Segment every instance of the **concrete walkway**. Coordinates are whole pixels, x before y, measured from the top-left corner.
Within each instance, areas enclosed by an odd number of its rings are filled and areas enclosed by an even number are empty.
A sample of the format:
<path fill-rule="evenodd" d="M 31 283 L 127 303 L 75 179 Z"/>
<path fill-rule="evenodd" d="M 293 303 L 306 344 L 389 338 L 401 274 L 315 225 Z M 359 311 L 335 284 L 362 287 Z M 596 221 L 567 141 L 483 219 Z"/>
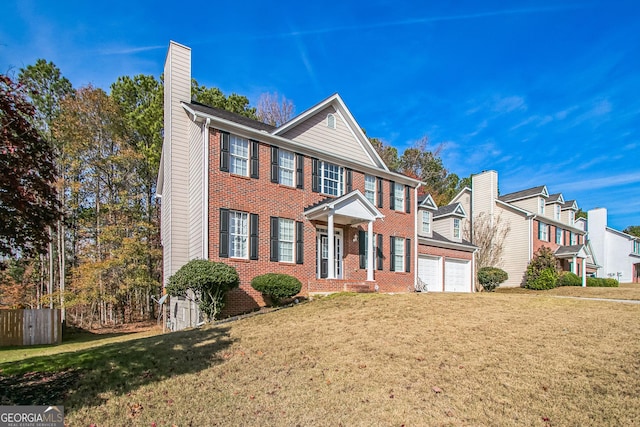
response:
<path fill-rule="evenodd" d="M 602 301 L 614 302 L 623 303 L 636 304 L 640 304 L 640 300 L 631 300 L 619 299 L 597 298 L 585 297 L 563 296 L 553 296 L 556 298 L 560 298 L 577 299 L 581 300 Z"/>

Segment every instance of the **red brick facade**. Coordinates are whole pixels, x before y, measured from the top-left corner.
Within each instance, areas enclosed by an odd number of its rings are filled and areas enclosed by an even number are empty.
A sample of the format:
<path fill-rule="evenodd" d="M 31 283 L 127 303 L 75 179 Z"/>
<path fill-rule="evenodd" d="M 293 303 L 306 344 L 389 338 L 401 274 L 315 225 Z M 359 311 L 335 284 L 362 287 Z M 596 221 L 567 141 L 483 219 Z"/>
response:
<path fill-rule="evenodd" d="M 554 253 L 560 246 L 570 246 L 571 242 L 571 231 L 561 228 L 563 235 L 562 239 L 563 245 L 557 244 L 556 241 L 556 230 L 560 227 L 546 223 L 548 230 L 547 241 L 539 239 L 540 221 L 534 221 L 533 238 L 533 253 L 536 254 L 540 248 L 545 247 L 550 248 Z M 563 271 L 571 271 L 570 263 L 572 260 L 568 259 L 560 260 L 560 265 Z M 577 265 L 577 272 L 578 276 L 582 276 L 583 260 L 584 259 L 578 258 L 576 259 Z M 583 244 L 583 236 L 576 233 L 576 244 Z"/>
<path fill-rule="evenodd" d="M 317 236 L 316 227 L 327 226 L 322 222 L 305 219 L 304 210 L 329 196 L 312 191 L 312 158 L 304 156 L 304 188 L 295 188 L 270 182 L 270 166 L 271 146 L 258 141 L 258 179 L 234 175 L 220 170 L 220 131 L 211 128 L 209 135 L 208 182 L 209 187 L 208 214 L 208 247 L 209 259 L 223 262 L 236 268 L 241 280 L 240 288 L 228 294 L 225 314 L 229 315 L 254 309 L 264 305 L 263 297 L 251 287 L 250 282 L 256 276 L 267 273 L 284 273 L 297 277 L 303 284 L 301 295 L 306 296 L 311 292 L 327 292 L 347 290 L 368 290 L 377 284 L 380 292 L 404 292 L 412 290 L 414 284 L 413 253 L 411 259 L 411 272 L 390 272 L 390 235 L 414 240 L 415 209 L 414 192 L 411 188 L 411 213 L 406 213 L 389 209 L 389 180 L 383 178 L 383 207 L 377 207 L 385 218 L 374 222 L 374 233 L 382 234 L 383 270 L 375 270 L 374 283 L 366 282 L 367 271 L 360 268 L 359 255 L 358 230 L 366 230 L 366 225 L 355 226 L 335 224 L 335 230 L 342 230 L 343 242 L 342 267 L 342 279 L 317 279 Z M 254 260 L 220 257 L 220 208 L 258 215 L 258 259 Z M 270 217 L 286 218 L 303 223 L 303 260 L 301 264 L 270 261 Z M 352 170 L 352 188 L 365 192 L 364 173 Z"/>

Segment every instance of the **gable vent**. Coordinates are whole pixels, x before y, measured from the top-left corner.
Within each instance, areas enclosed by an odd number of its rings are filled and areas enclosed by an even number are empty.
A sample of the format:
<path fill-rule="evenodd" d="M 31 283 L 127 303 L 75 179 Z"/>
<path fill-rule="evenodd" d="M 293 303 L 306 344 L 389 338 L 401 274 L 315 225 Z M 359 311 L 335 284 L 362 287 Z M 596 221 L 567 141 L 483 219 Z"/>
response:
<path fill-rule="evenodd" d="M 333 129 L 337 128 L 336 127 L 336 122 L 334 114 L 328 114 L 327 117 L 327 127 Z"/>

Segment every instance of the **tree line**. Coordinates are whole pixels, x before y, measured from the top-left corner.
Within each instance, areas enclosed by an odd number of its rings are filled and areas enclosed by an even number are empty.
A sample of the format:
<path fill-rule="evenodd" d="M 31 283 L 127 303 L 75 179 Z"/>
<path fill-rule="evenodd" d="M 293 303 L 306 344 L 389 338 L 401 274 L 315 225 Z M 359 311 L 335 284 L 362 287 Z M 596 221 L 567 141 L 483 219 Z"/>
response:
<path fill-rule="evenodd" d="M 54 63 L 39 59 L 36 63 L 20 69 L 16 76 L 0 75 L 0 118 L 2 125 L 0 136 L 0 307 L 29 308 L 53 307 L 62 308 L 65 321 L 84 327 L 123 323 L 155 318 L 157 307 L 154 298 L 161 294 L 162 253 L 159 234 L 159 205 L 154 196 L 162 144 L 163 114 L 163 80 L 149 75 L 121 76 L 110 87 L 110 93 L 90 85 L 75 88 Z M 377 138 L 369 139 L 390 169 L 421 179 L 438 204 L 445 204 L 468 182 L 445 170 L 438 149 L 430 151 L 425 137 L 399 155 L 397 149 Z M 219 88 L 208 88 L 192 80 L 192 100 L 278 126 L 293 118 L 294 103 L 276 94 L 263 94 L 254 108 L 246 97 L 238 94 L 225 95 Z"/>

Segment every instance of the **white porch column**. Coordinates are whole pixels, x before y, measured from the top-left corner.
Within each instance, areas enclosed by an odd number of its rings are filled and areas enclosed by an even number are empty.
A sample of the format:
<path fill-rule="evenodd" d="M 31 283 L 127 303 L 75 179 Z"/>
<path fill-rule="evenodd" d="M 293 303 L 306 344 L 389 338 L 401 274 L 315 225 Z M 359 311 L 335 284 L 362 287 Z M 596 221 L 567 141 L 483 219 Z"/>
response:
<path fill-rule="evenodd" d="M 367 236 L 367 281 L 374 281 L 374 248 L 373 241 L 374 237 L 373 230 L 373 221 L 368 221 Z"/>
<path fill-rule="evenodd" d="M 583 258 L 582 265 L 582 287 L 586 287 L 586 258 Z"/>
<path fill-rule="evenodd" d="M 335 279 L 335 242 L 334 219 L 334 214 L 332 210 L 328 215 L 328 258 L 327 262 L 328 266 L 327 273 L 327 279 Z"/>
<path fill-rule="evenodd" d="M 572 259 L 572 267 L 571 272 L 575 274 L 577 274 L 577 265 L 576 263 L 577 259 L 575 255 L 574 255 Z"/>

